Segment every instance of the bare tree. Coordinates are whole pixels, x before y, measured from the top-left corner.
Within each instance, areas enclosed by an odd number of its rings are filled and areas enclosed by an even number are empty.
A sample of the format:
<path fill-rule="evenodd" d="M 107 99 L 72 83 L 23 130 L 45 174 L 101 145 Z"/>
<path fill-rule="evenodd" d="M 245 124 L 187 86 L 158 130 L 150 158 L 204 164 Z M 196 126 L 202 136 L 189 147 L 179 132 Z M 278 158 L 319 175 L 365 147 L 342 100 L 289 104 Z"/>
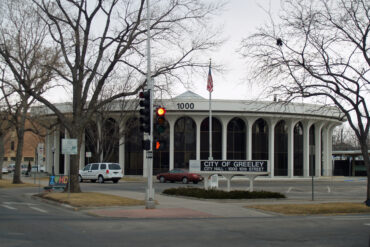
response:
<path fill-rule="evenodd" d="M 36 12 L 35 5 L 26 0 L 15 0 L 13 1 L 8 1 L 2 4 L 2 17 L 0 25 L 0 77 L 2 97 L 2 104 L 6 106 L 9 119 L 16 132 L 17 136 L 16 158 L 13 183 L 22 183 L 20 176 L 21 172 L 20 169 L 22 158 L 24 139 L 24 133 L 29 130 L 25 128 L 25 124 L 28 117 L 30 107 L 35 100 L 28 91 L 31 89 L 34 95 L 40 95 L 47 90 L 48 84 L 53 77 L 53 72 L 50 68 L 50 63 L 54 66 L 59 66 L 58 60 L 59 54 L 58 50 L 46 44 L 47 31 L 47 27 L 40 17 Z"/>
<path fill-rule="evenodd" d="M 146 84 L 146 42 L 147 36 L 145 0 L 132 0 L 120 1 L 116 0 L 102 1 L 73 0 L 69 1 L 55 0 L 32 0 L 43 13 L 44 22 L 48 24 L 50 36 L 53 42 L 59 46 L 62 52 L 66 69 L 53 68 L 59 75 L 59 80 L 64 82 L 72 95 L 71 115 L 66 115 L 57 108 L 52 102 L 37 94 L 31 88 L 27 91 L 53 111 L 64 128 L 69 132 L 69 137 L 78 139 L 78 150 L 80 150 L 82 133 L 94 114 L 104 105 L 115 100 L 136 95 Z M 157 86 L 170 86 L 176 81 L 183 81 L 181 74 L 188 67 L 206 67 L 206 63 L 202 64 L 197 61 L 200 52 L 213 47 L 218 44 L 213 33 L 207 26 L 209 17 L 219 9 L 221 5 L 212 3 L 208 5 L 197 0 L 152 0 L 151 5 L 150 28 L 153 39 L 152 76 Z M 71 192 L 80 192 L 80 187 L 78 181 L 79 155 L 71 155 Z M 103 99 L 99 97 L 104 88 L 109 88 L 115 93 L 108 98 Z"/>
<path fill-rule="evenodd" d="M 243 54 L 250 63 L 251 73 L 255 79 L 261 79 L 272 82 L 269 87 L 282 98 L 289 101 L 299 98 L 308 98 L 315 99 L 324 104 L 334 104 L 344 113 L 360 144 L 365 164 L 367 168 L 368 180 L 366 203 L 370 207 L 370 186 L 369 182 L 370 172 L 367 138 L 369 134 L 370 122 L 368 107 L 369 99 L 369 68 L 370 64 L 369 51 L 370 7 L 368 0 L 306 0 L 300 1 L 282 0 L 282 13 L 277 24 L 272 20 L 270 24 L 260 28 L 253 34 L 243 40 L 241 50 Z"/>
<path fill-rule="evenodd" d="M 0 169 L 2 170 L 3 167 L 5 150 L 4 148 L 7 141 L 7 137 L 6 133 L 8 133 L 12 128 L 12 126 L 9 120 L 9 116 L 6 110 L 6 108 L 5 106 L 1 106 L 0 117 Z M 2 172 L 0 172 L 0 179 L 2 179 Z M 1 98 L 0 101 L 1 102 L 2 102 Z"/>
<path fill-rule="evenodd" d="M 332 141 L 334 150 L 342 150 L 340 151 L 347 150 L 352 150 L 358 148 L 358 140 L 355 135 L 352 129 L 348 126 L 343 125 L 339 127 L 334 128 L 333 137 Z"/>

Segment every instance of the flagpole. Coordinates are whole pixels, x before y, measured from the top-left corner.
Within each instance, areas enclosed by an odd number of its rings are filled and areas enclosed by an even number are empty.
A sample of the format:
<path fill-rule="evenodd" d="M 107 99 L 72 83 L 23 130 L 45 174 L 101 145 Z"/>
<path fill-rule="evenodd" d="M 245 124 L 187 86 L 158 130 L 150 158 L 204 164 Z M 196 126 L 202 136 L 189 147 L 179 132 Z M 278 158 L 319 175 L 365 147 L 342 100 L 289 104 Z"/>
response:
<path fill-rule="evenodd" d="M 209 158 L 207 159 L 212 160 L 213 160 L 212 151 L 212 109 L 211 98 L 212 90 L 209 90 Z M 210 58 L 209 70 L 211 70 L 211 60 Z"/>

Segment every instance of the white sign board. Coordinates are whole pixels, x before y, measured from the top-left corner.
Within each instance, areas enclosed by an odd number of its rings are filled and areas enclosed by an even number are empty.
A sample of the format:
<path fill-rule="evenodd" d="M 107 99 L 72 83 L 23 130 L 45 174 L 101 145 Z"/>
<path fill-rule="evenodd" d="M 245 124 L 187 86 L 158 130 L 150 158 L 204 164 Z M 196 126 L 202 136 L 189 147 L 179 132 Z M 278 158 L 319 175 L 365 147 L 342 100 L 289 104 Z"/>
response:
<path fill-rule="evenodd" d="M 77 139 L 62 139 L 62 154 L 76 155 L 78 153 L 77 150 Z"/>
<path fill-rule="evenodd" d="M 190 160 L 189 169 L 190 173 L 224 174 L 222 173 L 229 174 L 256 174 L 261 173 L 259 174 L 264 174 L 268 173 L 268 162 L 265 160 L 229 160 L 231 161 L 225 160 Z"/>
<path fill-rule="evenodd" d="M 44 149 L 44 143 L 38 143 L 37 150 L 37 159 L 38 157 L 37 163 L 39 166 L 43 166 L 44 164 L 43 165 Z"/>
<path fill-rule="evenodd" d="M 90 152 L 86 152 L 86 156 L 87 158 L 91 158 L 92 157 L 92 153 Z"/>

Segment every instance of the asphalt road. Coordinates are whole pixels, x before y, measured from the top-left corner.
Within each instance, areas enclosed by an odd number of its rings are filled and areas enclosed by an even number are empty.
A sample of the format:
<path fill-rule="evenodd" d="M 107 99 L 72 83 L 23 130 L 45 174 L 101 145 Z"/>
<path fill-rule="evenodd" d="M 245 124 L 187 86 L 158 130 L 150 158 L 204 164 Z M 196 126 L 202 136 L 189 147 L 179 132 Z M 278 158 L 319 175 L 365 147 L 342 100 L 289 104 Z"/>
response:
<path fill-rule="evenodd" d="M 350 179 L 341 179 L 340 181 L 332 180 L 318 180 L 314 181 L 314 200 L 365 200 L 366 196 L 366 187 L 367 181 L 362 178 L 354 178 Z M 291 181 L 287 180 L 282 181 L 260 180 L 254 181 L 254 190 L 257 191 L 261 190 L 268 191 L 279 192 L 285 194 L 288 199 L 312 200 L 312 181 L 310 180 Z M 81 184 L 82 191 L 94 191 L 117 190 L 127 190 L 131 191 L 144 192 L 147 186 L 147 182 L 125 182 L 121 181 L 117 184 L 108 181 L 103 184 L 85 182 Z M 182 187 L 187 187 L 187 186 L 203 188 L 205 184 L 201 183 L 197 184 L 167 183 L 160 183 L 156 180 L 153 185 L 156 193 L 160 193 L 167 188 Z M 248 180 L 232 180 L 231 189 L 248 190 L 249 188 L 249 184 Z M 219 188 L 227 188 L 226 181 L 219 181 Z"/>
<path fill-rule="evenodd" d="M 262 217 L 184 219 L 147 219 L 107 218 L 90 216 L 81 211 L 75 211 L 59 206 L 32 199 L 28 195 L 38 192 L 38 188 L 25 188 L 21 189 L 0 189 L 0 247 L 27 246 L 36 247 L 49 246 L 87 246 L 91 247 L 100 246 L 210 246 L 214 247 L 221 246 L 334 246 L 370 246 L 370 215 L 334 216 L 282 216 Z M 116 189 L 135 190 L 141 190 L 147 187 L 145 183 L 122 182 L 118 184 L 108 183 L 102 184 L 83 183 L 83 191 L 95 190 L 112 190 Z M 256 183 L 255 189 L 263 189 L 273 188 L 277 190 L 286 191 L 291 187 L 289 194 L 296 190 L 308 191 L 310 183 L 306 182 L 282 182 Z M 338 191 L 338 195 L 347 194 L 353 189 L 356 193 L 363 190 L 364 185 L 362 181 L 333 184 L 331 193 Z M 158 192 L 164 188 L 185 185 L 179 184 L 163 184 L 155 183 L 155 187 Z M 319 188 L 325 189 L 328 185 L 324 183 Z M 242 187 L 246 182 L 240 182 Z"/>

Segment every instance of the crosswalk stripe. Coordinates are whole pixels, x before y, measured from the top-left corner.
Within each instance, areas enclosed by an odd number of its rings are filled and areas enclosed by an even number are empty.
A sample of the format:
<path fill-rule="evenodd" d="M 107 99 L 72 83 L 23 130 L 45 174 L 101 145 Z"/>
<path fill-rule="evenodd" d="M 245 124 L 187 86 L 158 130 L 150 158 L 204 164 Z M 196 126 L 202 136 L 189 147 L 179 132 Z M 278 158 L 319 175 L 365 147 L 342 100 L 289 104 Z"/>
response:
<path fill-rule="evenodd" d="M 47 211 L 36 207 L 29 207 L 32 209 L 43 213 L 47 213 Z"/>
<path fill-rule="evenodd" d="M 5 204 L 1 205 L 1 206 L 12 210 L 16 210 L 17 209 L 8 205 L 3 205 Z"/>

